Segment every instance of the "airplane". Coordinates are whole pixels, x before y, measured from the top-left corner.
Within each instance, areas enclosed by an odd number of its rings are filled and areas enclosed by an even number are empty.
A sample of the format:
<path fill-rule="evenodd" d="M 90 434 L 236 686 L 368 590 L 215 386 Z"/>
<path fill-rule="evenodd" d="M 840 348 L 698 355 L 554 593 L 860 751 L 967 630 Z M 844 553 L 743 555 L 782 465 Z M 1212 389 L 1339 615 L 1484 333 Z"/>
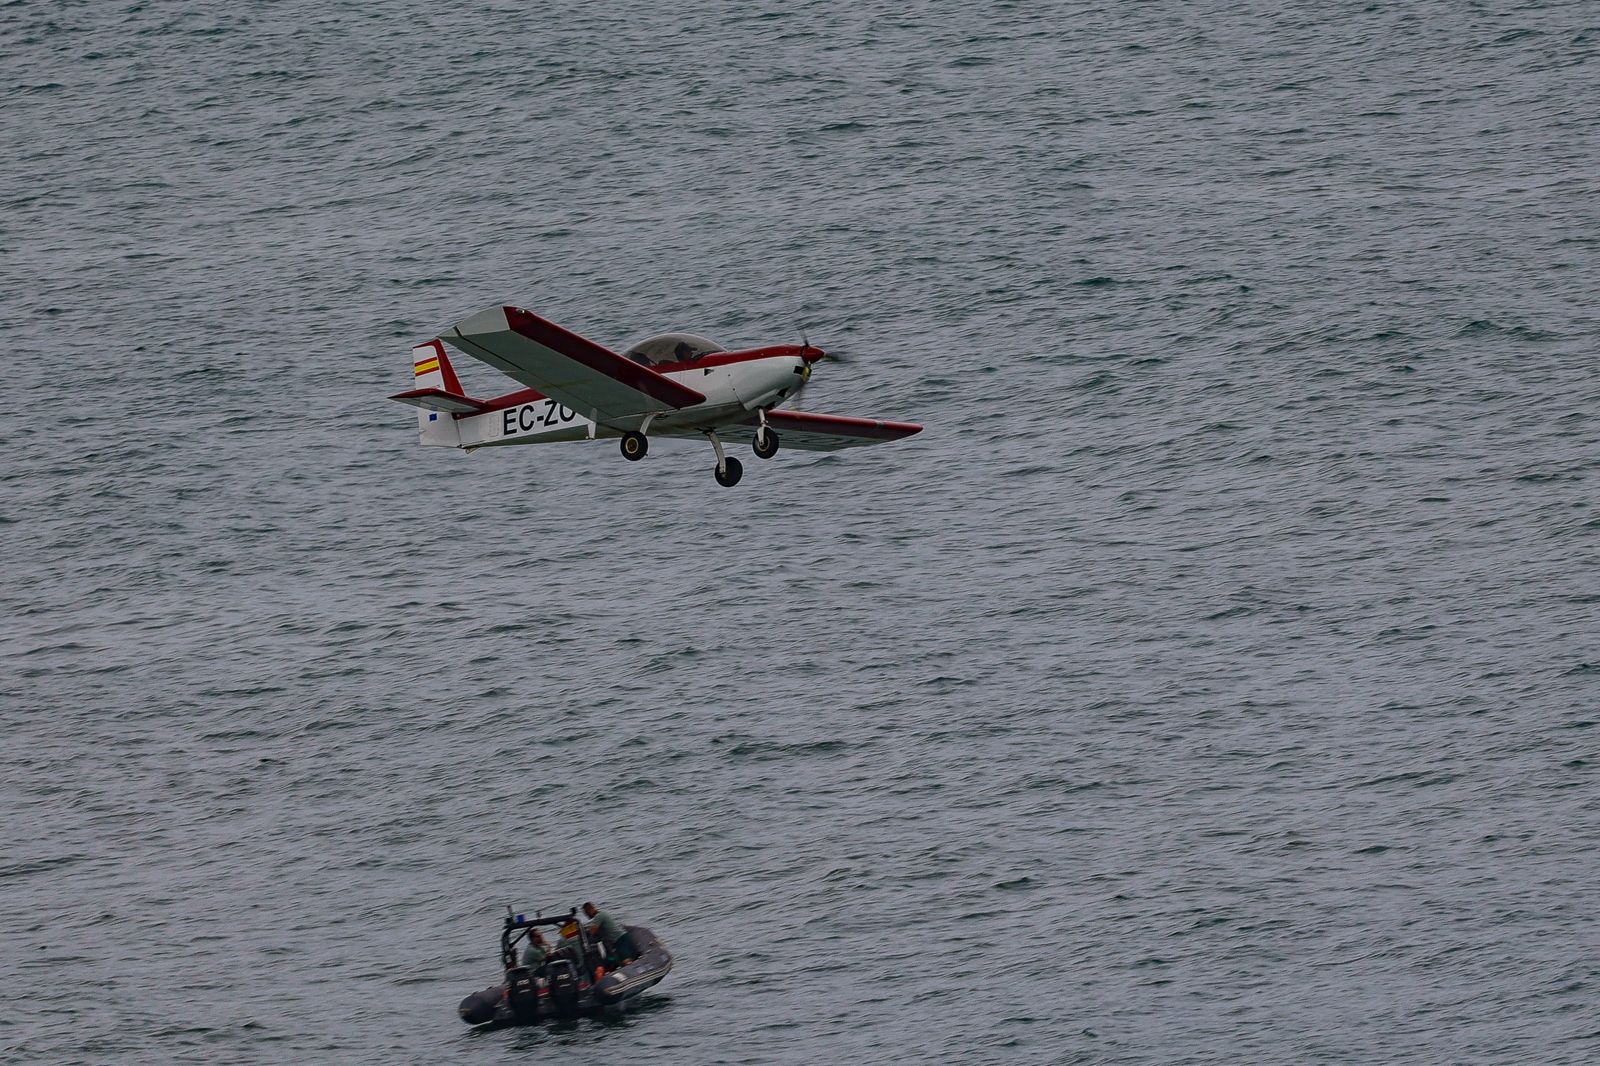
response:
<path fill-rule="evenodd" d="M 677 332 L 651 336 L 618 354 L 519 307 L 495 306 L 470 315 L 434 339 L 412 348 L 414 387 L 389 398 L 417 408 L 420 444 L 461 449 L 619 438 L 622 457 L 633 462 L 645 458 L 651 437 L 708 438 L 716 454 L 715 480 L 728 488 L 741 481 L 743 464 L 724 450 L 724 440 L 748 441 L 759 458 L 771 459 L 783 445 L 806 451 L 828 451 L 901 439 L 922 431 L 918 424 L 775 409 L 798 394 L 819 361 L 833 357 L 806 342 L 730 351 L 699 335 Z M 445 350 L 447 345 L 506 374 L 524 387 L 490 399 L 475 399 L 465 394 Z"/>

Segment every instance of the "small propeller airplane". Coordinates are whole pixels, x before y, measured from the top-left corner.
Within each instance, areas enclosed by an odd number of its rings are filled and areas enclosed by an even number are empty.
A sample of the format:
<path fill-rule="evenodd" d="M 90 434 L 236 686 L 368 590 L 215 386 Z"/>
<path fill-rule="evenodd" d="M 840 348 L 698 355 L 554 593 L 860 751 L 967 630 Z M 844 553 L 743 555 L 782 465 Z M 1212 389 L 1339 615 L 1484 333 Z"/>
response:
<path fill-rule="evenodd" d="M 818 361 L 835 358 L 808 343 L 729 351 L 701 336 L 671 332 L 647 338 L 618 354 L 523 309 L 499 305 L 471 315 L 437 338 L 412 348 L 414 387 L 389 398 L 417 408 L 421 445 L 473 450 L 482 447 L 619 438 L 623 457 L 634 462 L 645 457 L 651 436 L 709 439 L 716 454 L 715 478 L 723 486 L 735 486 L 744 474 L 740 460 L 726 454 L 723 440 L 750 441 L 757 457 L 772 458 L 783 444 L 800 450 L 827 451 L 900 439 L 921 432 L 916 424 L 774 409 L 800 392 Z M 447 356 L 446 344 L 508 375 L 525 387 L 488 400 L 466 396 Z"/>

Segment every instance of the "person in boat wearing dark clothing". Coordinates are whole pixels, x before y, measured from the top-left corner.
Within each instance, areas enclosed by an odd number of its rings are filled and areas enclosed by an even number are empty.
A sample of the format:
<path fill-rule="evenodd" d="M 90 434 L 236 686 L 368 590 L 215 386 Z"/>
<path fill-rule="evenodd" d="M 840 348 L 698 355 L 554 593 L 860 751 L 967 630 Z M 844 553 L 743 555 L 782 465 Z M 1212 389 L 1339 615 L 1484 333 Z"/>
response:
<path fill-rule="evenodd" d="M 590 901 L 582 905 L 584 914 L 593 921 L 588 928 L 589 932 L 605 945 L 611 965 L 621 965 L 632 961 L 638 956 L 630 933 L 608 914 L 600 910 Z"/>

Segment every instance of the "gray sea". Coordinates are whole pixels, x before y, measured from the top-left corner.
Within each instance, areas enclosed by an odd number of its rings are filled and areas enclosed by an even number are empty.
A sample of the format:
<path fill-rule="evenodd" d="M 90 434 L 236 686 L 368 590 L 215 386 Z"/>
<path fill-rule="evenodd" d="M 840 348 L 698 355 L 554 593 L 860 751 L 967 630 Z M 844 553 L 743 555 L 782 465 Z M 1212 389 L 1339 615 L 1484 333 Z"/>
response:
<path fill-rule="evenodd" d="M 279 3 L 14 1 L 0 5 L 0 272 L 5 410 L 0 495 L 0 1063 L 1582 1063 L 1599 1058 L 1600 428 L 1600 6 L 1587 2 L 1201 3 Z M 409 346 L 492 303 L 513 301 L 610 347 L 681 328 L 736 346 L 810 341 L 851 358 L 820 367 L 805 408 L 925 423 L 910 441 L 828 455 L 786 451 L 721 489 L 703 443 L 662 441 L 637 465 L 608 443 L 461 453 L 417 447 L 414 412 L 384 398 L 411 385 Z M 474 1034 L 454 1016 L 461 996 L 492 983 L 504 907 L 565 908 L 591 898 L 664 937 L 678 967 L 629 1015 L 563 1027 Z M 489 396 L 516 385 L 459 357 L 468 391 Z"/>

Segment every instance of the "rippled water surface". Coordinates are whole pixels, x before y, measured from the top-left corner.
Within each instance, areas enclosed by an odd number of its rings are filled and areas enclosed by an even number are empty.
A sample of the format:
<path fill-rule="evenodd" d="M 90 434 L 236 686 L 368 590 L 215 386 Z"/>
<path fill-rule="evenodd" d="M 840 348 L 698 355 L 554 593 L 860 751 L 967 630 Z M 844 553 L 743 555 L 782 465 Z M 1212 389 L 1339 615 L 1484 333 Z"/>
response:
<path fill-rule="evenodd" d="M 18 3 L 0 5 L 0 304 L 5 310 L 6 435 L 0 489 L 0 1061 L 22 1063 L 1588 1062 L 1600 1054 L 1596 755 L 1600 667 L 1596 492 L 1600 265 L 1600 20 L 1592 3 L 793 4 Z M 638 465 L 607 444 L 452 453 L 417 448 L 412 413 L 383 398 L 409 385 L 408 345 L 496 300 L 513 300 L 610 346 L 684 327 L 735 346 L 809 339 L 854 357 L 819 372 L 807 408 L 925 422 L 909 442 L 824 456 L 787 451 L 720 489 L 705 445 L 663 441 Z M 494 977 L 495 926 L 506 904 L 562 906 L 593 897 L 664 935 L 679 967 L 622 1021 L 475 1035 L 453 1006 Z M 461 370 L 477 395 L 509 385 L 475 364 Z"/>

